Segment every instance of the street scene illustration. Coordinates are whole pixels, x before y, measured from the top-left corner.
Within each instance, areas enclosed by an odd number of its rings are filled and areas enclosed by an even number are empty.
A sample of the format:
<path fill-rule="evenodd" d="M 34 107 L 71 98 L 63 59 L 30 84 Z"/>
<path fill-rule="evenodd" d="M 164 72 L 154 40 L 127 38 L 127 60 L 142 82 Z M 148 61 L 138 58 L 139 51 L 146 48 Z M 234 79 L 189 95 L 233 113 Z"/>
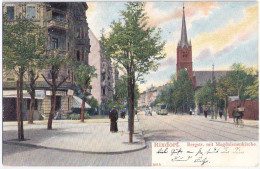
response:
<path fill-rule="evenodd" d="M 258 5 L 257 1 L 239 2 L 94 2 L 6 2 L 2 2 L 2 87 L 2 166 L 156 166 L 152 161 L 152 145 L 167 141 L 172 142 L 188 142 L 192 141 L 223 144 L 222 141 L 239 142 L 259 142 L 259 113 L 258 44 Z M 242 143 L 246 145 L 257 145 L 253 143 Z M 202 165 L 208 162 L 204 160 Z"/>

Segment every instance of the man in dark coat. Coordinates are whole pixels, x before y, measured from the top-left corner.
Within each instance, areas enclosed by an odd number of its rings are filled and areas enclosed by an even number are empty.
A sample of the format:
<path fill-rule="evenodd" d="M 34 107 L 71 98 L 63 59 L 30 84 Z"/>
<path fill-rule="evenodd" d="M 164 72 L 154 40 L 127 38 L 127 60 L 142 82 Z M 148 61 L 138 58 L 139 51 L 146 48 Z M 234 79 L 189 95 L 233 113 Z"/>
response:
<path fill-rule="evenodd" d="M 207 108 L 204 109 L 204 115 L 206 119 L 207 117 Z"/>
<path fill-rule="evenodd" d="M 110 121 L 110 131 L 113 132 L 117 132 L 118 130 L 117 124 L 118 116 L 118 111 L 114 108 L 110 111 L 109 115 Z"/>

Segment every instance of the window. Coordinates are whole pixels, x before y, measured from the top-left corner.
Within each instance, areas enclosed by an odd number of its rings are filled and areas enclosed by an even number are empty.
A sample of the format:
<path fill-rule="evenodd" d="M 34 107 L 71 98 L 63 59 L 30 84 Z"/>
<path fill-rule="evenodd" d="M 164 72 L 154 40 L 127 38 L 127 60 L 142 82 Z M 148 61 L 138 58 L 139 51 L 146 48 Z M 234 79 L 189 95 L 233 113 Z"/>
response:
<path fill-rule="evenodd" d="M 84 50 L 82 50 L 82 59 L 80 60 L 84 61 Z"/>
<path fill-rule="evenodd" d="M 51 48 L 53 49 L 57 49 L 58 47 L 58 39 L 56 38 L 52 38 L 51 43 Z"/>
<path fill-rule="evenodd" d="M 105 95 L 105 88 L 103 88 L 103 95 Z"/>
<path fill-rule="evenodd" d="M 68 51 L 70 51 L 70 45 L 68 41 Z"/>
<path fill-rule="evenodd" d="M 30 19 L 35 19 L 36 17 L 36 11 L 35 6 L 27 6 L 27 18 Z"/>
<path fill-rule="evenodd" d="M 70 70 L 68 68 L 68 78 L 70 81 Z"/>
<path fill-rule="evenodd" d="M 14 81 L 16 79 L 12 78 L 7 78 L 7 81 Z"/>
<path fill-rule="evenodd" d="M 77 51 L 77 61 L 80 61 L 80 51 Z"/>
<path fill-rule="evenodd" d="M 7 18 L 10 20 L 14 20 L 14 6 L 7 6 Z"/>

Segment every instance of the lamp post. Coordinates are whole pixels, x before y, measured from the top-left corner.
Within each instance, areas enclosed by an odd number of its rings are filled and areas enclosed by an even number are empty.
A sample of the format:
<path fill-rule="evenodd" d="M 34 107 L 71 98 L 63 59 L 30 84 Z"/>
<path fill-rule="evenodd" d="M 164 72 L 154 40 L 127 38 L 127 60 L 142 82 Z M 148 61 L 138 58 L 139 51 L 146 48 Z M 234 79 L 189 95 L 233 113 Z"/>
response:
<path fill-rule="evenodd" d="M 215 104 L 214 97 L 215 91 L 215 87 L 214 72 L 214 64 L 213 62 L 212 69 L 212 85 L 213 89 L 212 93 L 211 106 L 211 119 L 215 118 L 214 117 L 214 113 L 215 107 L 214 108 Z"/>

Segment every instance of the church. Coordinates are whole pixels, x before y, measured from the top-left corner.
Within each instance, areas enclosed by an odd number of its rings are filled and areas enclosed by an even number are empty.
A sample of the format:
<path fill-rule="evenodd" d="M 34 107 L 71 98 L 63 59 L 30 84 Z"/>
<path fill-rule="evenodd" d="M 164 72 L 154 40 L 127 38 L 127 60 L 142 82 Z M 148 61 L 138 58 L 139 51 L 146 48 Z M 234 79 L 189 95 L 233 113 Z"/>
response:
<path fill-rule="evenodd" d="M 189 78 L 190 78 L 193 84 L 195 90 L 196 90 L 202 87 L 210 80 L 212 80 L 213 75 L 216 79 L 217 82 L 221 77 L 226 76 L 227 71 L 194 71 L 193 69 L 192 52 L 192 48 L 191 39 L 189 42 L 188 39 L 186 27 L 185 14 L 184 5 L 183 8 L 182 25 L 181 32 L 181 37 L 179 43 L 178 41 L 177 50 L 177 59 L 176 70 L 177 74 L 181 69 L 185 69 L 187 70 L 189 74 Z"/>

